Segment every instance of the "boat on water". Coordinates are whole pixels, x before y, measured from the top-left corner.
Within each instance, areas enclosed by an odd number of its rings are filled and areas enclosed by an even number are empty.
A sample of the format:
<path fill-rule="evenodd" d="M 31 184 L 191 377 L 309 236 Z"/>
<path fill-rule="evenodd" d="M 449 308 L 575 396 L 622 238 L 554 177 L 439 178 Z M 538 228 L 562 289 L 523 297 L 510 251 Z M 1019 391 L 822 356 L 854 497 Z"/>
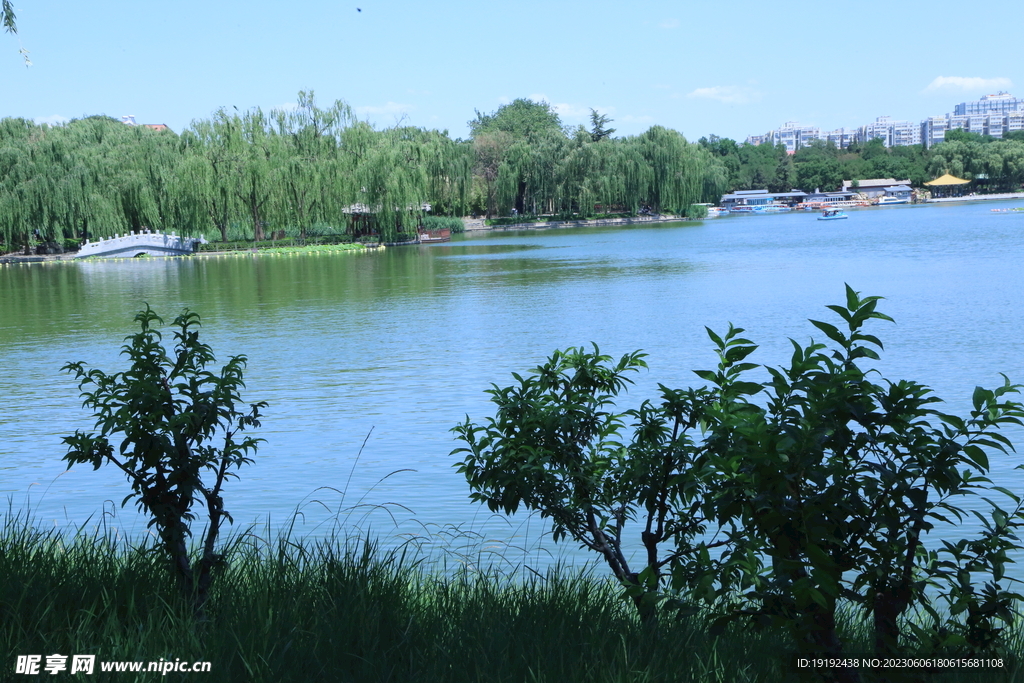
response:
<path fill-rule="evenodd" d="M 418 242 L 421 244 L 437 243 L 450 241 L 451 237 L 450 229 L 446 228 L 430 230 L 421 229 L 418 236 Z"/>
<path fill-rule="evenodd" d="M 745 205 L 738 205 L 729 209 L 729 214 L 755 214 L 774 213 L 791 211 L 793 207 L 780 203 L 773 203 L 769 204 Z"/>
<path fill-rule="evenodd" d="M 848 217 L 842 209 L 825 209 L 822 213 L 822 215 L 818 217 L 818 220 L 836 220 L 847 219 Z"/>
<path fill-rule="evenodd" d="M 991 212 L 998 213 L 1011 213 L 1024 212 L 1024 207 L 1014 207 L 1010 208 L 995 208 L 991 209 Z"/>
<path fill-rule="evenodd" d="M 888 195 L 879 197 L 876 204 L 880 206 L 884 205 L 907 204 L 911 203 L 909 197 L 901 197 Z"/>

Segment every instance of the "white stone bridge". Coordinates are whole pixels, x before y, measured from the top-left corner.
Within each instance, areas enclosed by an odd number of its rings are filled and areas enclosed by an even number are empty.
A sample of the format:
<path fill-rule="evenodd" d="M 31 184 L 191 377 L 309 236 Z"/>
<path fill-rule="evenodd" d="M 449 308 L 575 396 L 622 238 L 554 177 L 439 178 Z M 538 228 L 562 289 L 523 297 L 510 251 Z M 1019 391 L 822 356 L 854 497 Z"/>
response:
<path fill-rule="evenodd" d="M 75 258 L 99 257 L 103 258 L 120 257 L 134 257 L 143 255 L 164 256 L 188 255 L 194 253 L 197 245 L 206 241 L 200 238 L 188 238 L 171 234 L 153 233 L 149 231 L 117 235 L 94 242 L 85 241 Z"/>

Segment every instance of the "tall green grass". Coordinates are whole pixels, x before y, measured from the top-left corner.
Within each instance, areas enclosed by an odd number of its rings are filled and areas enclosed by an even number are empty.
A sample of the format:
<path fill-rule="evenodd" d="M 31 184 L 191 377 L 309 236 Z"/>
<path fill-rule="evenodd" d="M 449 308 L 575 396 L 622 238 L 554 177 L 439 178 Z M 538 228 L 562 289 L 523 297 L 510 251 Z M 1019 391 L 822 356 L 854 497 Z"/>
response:
<path fill-rule="evenodd" d="M 514 573 L 456 568 L 449 571 L 408 549 L 380 550 L 370 541 L 335 537 L 323 540 L 271 539 L 246 532 L 229 541 L 226 565 L 217 577 L 206 620 L 198 623 L 172 583 L 163 559 L 149 545 L 130 542 L 106 530 L 65 534 L 33 528 L 23 515 L 7 515 L 0 529 L 0 647 L 6 654 L 0 680 L 31 680 L 13 673 L 17 654 L 95 654 L 98 660 L 211 661 L 211 674 L 168 674 L 160 679 L 283 683 L 292 681 L 575 682 L 798 681 L 778 656 L 793 649 L 781 634 L 736 627 L 712 638 L 700 617 L 663 620 L 655 631 L 637 620 L 631 605 L 619 599 L 619 588 L 599 577 L 562 566 L 542 575 L 526 570 Z M 153 681 L 158 674 L 97 673 L 91 677 L 65 675 L 64 680 Z M 983 672 L 960 672 L 927 680 L 970 681 L 1022 680 Z"/>

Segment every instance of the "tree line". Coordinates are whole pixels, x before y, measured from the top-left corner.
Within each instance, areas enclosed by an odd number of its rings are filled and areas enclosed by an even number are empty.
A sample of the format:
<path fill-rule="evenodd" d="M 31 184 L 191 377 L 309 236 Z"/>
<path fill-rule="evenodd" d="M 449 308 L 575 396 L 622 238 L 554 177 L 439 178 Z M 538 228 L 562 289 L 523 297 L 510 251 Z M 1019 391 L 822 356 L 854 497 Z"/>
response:
<path fill-rule="evenodd" d="M 841 190 L 844 180 L 887 178 L 907 180 L 915 187 L 946 173 L 975 182 L 980 191 L 1001 192 L 1017 191 L 1024 182 L 1024 131 L 1012 132 L 1000 139 L 960 130 L 947 132 L 945 141 L 927 149 L 922 145 L 887 147 L 878 139 L 840 149 L 834 143 L 817 140 L 789 155 L 784 146 L 766 143 L 759 145 L 738 144 L 734 140 L 713 136 L 701 138 L 699 144 L 721 160 L 727 169 L 729 189 L 766 189 L 773 192 L 783 192 L 797 188 L 808 192 Z"/>
<path fill-rule="evenodd" d="M 652 210 L 684 214 L 694 202 L 715 201 L 727 189 L 725 166 L 702 146 L 689 143 L 679 132 L 656 126 L 639 136 L 612 139 L 607 118 L 594 114 L 594 130 L 565 128 L 549 104 L 519 99 L 471 122 L 470 140 L 452 139 L 446 132 L 399 125 L 379 130 L 357 118 L 345 102 L 319 107 L 312 92 L 299 92 L 298 106 L 290 110 L 218 110 L 209 119 L 196 120 L 181 134 L 128 125 L 106 116 L 91 116 L 54 127 L 18 118 L 0 119 L 0 240 L 13 248 L 36 241 L 84 240 L 149 229 L 225 240 L 255 240 L 369 232 L 385 240 L 416 228 L 426 213 L 443 216 L 533 214 L 586 217 L 599 212 Z"/>

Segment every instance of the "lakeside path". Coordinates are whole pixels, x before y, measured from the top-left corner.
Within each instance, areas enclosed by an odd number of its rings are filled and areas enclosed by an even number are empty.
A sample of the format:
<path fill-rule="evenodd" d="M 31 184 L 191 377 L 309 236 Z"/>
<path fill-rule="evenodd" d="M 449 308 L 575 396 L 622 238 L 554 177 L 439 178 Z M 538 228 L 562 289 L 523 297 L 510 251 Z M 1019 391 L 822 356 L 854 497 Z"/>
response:
<path fill-rule="evenodd" d="M 1018 199 L 1024 199 L 1024 192 L 1018 192 L 1014 193 L 989 194 L 985 195 L 971 195 L 958 197 L 938 198 L 929 199 L 926 203 L 962 202 L 971 201 L 999 200 Z"/>
<path fill-rule="evenodd" d="M 657 215 L 659 216 L 624 218 L 563 221 L 536 222 L 520 223 L 505 225 L 487 226 L 484 219 L 463 219 L 466 232 L 506 230 L 526 230 L 571 227 L 624 225 L 669 222 L 675 222 L 700 219 L 687 219 L 682 217 L 667 215 Z"/>

